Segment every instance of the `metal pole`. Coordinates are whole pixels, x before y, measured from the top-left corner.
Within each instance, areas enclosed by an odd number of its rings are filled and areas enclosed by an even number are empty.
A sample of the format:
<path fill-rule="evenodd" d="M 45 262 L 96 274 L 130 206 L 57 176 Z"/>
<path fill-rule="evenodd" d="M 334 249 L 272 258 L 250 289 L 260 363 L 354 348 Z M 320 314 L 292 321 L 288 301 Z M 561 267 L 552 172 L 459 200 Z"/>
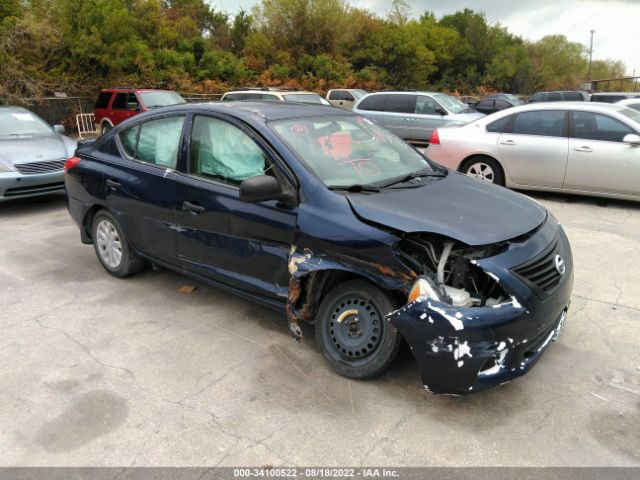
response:
<path fill-rule="evenodd" d="M 591 75 L 592 62 L 593 44 L 593 35 L 594 37 L 595 30 L 590 30 L 591 35 L 590 42 L 589 56 L 588 73 L 588 77 L 590 83 L 592 78 Z"/>

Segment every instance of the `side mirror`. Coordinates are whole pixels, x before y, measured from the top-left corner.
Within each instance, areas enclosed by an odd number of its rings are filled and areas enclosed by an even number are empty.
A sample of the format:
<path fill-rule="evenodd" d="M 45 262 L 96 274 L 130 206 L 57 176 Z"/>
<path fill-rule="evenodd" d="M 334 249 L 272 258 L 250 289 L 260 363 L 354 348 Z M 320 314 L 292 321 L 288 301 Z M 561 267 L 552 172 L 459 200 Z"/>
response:
<path fill-rule="evenodd" d="M 435 112 L 441 115 L 447 115 L 447 113 L 443 108 L 439 106 L 434 109 Z"/>
<path fill-rule="evenodd" d="M 130 111 L 139 111 L 140 108 L 138 103 L 134 102 L 131 102 L 127 103 L 127 110 Z"/>
<path fill-rule="evenodd" d="M 639 146 L 640 144 L 640 135 L 634 134 L 628 134 L 624 136 L 623 141 L 623 142 L 632 146 Z"/>
<path fill-rule="evenodd" d="M 240 184 L 239 191 L 239 196 L 241 201 L 250 202 L 258 202 L 279 199 L 282 194 L 281 188 L 276 178 L 266 175 L 262 175 L 249 178 L 245 180 Z"/>
<path fill-rule="evenodd" d="M 54 131 L 59 134 L 65 134 L 66 132 L 65 126 L 61 124 L 57 124 L 53 126 Z"/>

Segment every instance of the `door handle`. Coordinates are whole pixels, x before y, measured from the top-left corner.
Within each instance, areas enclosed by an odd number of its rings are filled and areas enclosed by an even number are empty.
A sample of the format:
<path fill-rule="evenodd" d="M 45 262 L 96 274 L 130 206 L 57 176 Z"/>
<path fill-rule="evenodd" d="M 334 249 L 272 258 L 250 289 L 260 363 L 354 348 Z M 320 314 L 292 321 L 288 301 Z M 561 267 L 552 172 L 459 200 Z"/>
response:
<path fill-rule="evenodd" d="M 504 145 L 508 145 L 512 146 L 517 144 L 516 143 L 514 140 L 503 140 L 505 141 L 500 141 L 500 144 Z"/>
<path fill-rule="evenodd" d="M 583 146 L 579 147 L 574 147 L 573 150 L 575 151 L 582 152 L 586 152 L 588 153 L 593 151 L 590 147 L 586 146 Z"/>
<path fill-rule="evenodd" d="M 192 202 L 185 201 L 182 206 L 183 210 L 188 211 L 193 214 L 196 215 L 205 211 L 205 207 L 202 206 L 195 203 L 190 203 Z"/>
<path fill-rule="evenodd" d="M 121 183 L 115 180 L 111 179 L 107 179 L 106 181 L 106 185 L 113 188 L 120 187 L 121 185 Z"/>

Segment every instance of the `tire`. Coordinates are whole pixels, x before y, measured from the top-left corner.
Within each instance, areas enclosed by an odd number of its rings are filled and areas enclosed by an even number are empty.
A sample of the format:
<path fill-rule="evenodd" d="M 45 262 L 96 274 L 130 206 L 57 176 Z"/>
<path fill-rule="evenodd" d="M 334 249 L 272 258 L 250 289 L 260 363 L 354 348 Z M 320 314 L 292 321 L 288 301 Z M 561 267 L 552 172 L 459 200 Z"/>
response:
<path fill-rule="evenodd" d="M 460 172 L 483 181 L 503 186 L 505 185 L 504 172 L 502 168 L 498 162 L 492 158 L 485 156 L 473 156 L 464 161 L 460 168 Z"/>
<path fill-rule="evenodd" d="M 397 308 L 389 295 L 371 284 L 360 280 L 351 280 L 333 287 L 321 302 L 315 324 L 316 341 L 324 357 L 337 373 L 346 377 L 357 379 L 371 378 L 380 374 L 391 364 L 399 349 L 402 338 L 393 324 L 385 319 L 385 315 Z M 358 312 L 349 314 L 350 309 Z"/>
<path fill-rule="evenodd" d="M 100 262 L 107 272 L 116 277 L 123 278 L 134 274 L 140 271 L 144 265 L 144 261 L 135 254 L 131 249 L 128 243 L 125 235 L 122 229 L 112 214 L 105 210 L 101 210 L 95 215 L 92 225 L 92 235 L 95 252 Z"/>
<path fill-rule="evenodd" d="M 101 131 L 101 135 L 105 135 L 108 132 L 113 128 L 110 124 L 105 122 L 105 123 L 102 124 Z"/>

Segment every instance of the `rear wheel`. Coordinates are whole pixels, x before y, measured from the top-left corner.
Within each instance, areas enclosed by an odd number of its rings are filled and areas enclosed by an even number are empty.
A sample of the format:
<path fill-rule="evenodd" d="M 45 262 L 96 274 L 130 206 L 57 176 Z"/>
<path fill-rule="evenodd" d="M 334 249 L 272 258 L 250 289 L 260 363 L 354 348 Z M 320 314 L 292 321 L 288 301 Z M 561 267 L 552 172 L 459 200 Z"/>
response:
<path fill-rule="evenodd" d="M 144 261 L 137 256 L 131 249 L 128 244 L 124 233 L 116 221 L 112 214 L 104 210 L 97 213 L 93 219 L 92 230 L 92 235 L 94 247 L 98 258 L 105 269 L 111 274 L 117 277 L 125 277 L 136 273 L 142 269 Z"/>
<path fill-rule="evenodd" d="M 489 157 L 481 156 L 475 156 L 466 160 L 461 167 L 460 170 L 464 174 L 485 182 L 504 186 L 505 183 L 503 170 L 497 161 Z"/>
<path fill-rule="evenodd" d="M 325 358 L 338 373 L 347 377 L 360 379 L 373 377 L 383 372 L 391 363 L 400 347 L 401 336 L 395 327 L 384 316 L 396 308 L 391 297 L 378 288 L 364 281 L 352 280 L 338 285 L 331 290 L 322 301 L 316 319 L 316 340 Z"/>

